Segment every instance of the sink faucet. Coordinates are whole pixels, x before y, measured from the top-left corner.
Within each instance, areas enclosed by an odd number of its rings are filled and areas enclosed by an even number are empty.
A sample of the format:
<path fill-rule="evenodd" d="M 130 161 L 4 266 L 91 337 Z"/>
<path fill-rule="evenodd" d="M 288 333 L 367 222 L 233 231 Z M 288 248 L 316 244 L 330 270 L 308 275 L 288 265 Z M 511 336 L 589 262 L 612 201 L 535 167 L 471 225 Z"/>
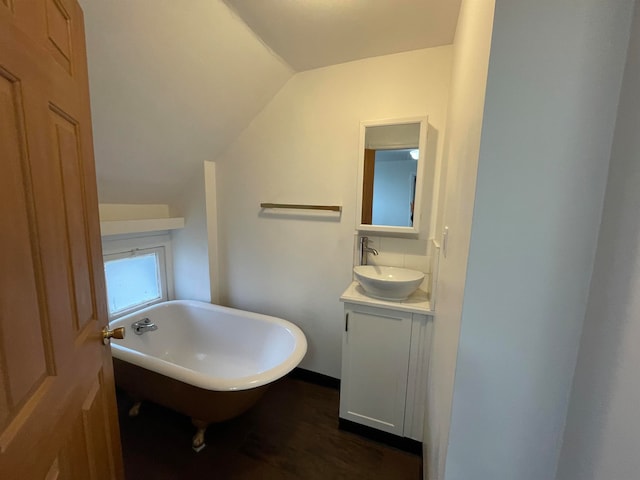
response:
<path fill-rule="evenodd" d="M 368 261 L 368 253 L 372 253 L 374 255 L 378 255 L 378 251 L 374 248 L 368 247 L 368 237 L 364 236 L 360 237 L 359 246 L 360 265 L 367 265 Z"/>
<path fill-rule="evenodd" d="M 158 329 L 157 325 L 151 322 L 149 318 L 144 318 L 135 322 L 131 326 L 134 331 L 135 335 L 141 335 L 148 331 L 153 331 Z"/>

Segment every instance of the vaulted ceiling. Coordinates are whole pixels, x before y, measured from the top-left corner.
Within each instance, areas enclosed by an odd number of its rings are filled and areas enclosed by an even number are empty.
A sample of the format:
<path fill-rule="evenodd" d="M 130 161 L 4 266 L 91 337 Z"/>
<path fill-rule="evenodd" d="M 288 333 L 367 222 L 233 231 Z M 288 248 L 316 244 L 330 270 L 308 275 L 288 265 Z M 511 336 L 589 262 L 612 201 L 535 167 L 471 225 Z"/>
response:
<path fill-rule="evenodd" d="M 219 0 L 111 0 L 107 1 L 81 0 L 85 16 L 96 164 L 100 202 L 112 203 L 170 203 L 206 160 L 213 160 L 234 139 L 292 75 L 292 69 L 268 50 L 248 27 Z"/>
<path fill-rule="evenodd" d="M 230 0 L 224 0 L 269 47 L 297 71 L 301 71 L 365 58 L 449 44 L 453 42 L 461 0 Z"/>
<path fill-rule="evenodd" d="M 187 1 L 163 0 L 79 0 L 85 14 L 96 165 L 100 201 L 104 203 L 169 203 L 180 193 L 191 177 L 201 171 L 203 161 L 216 159 L 297 71 L 363 58 L 452 43 L 460 0 L 226 0 L 191 0 Z"/>

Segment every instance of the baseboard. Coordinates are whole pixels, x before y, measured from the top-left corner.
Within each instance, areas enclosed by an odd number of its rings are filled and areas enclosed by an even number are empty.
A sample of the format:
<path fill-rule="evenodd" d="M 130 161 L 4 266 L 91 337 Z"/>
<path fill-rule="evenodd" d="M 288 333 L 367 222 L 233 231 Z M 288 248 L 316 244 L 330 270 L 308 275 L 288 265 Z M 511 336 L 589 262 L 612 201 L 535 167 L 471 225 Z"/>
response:
<path fill-rule="evenodd" d="M 297 367 L 287 375 L 294 378 L 318 385 L 331 388 L 338 390 L 340 389 L 340 379 L 319 373 Z"/>
<path fill-rule="evenodd" d="M 362 425 L 339 417 L 339 429 L 357 434 L 370 439 L 422 457 L 422 442 L 378 430 L 371 427 Z"/>

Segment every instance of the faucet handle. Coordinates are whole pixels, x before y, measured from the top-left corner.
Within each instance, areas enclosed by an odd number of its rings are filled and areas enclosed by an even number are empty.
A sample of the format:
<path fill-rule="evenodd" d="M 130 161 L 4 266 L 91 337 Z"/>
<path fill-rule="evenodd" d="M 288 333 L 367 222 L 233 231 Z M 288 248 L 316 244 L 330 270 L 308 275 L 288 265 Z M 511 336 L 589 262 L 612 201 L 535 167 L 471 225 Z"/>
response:
<path fill-rule="evenodd" d="M 359 238 L 361 238 L 360 242 L 362 246 L 367 247 L 369 247 L 370 244 L 375 245 L 376 243 L 375 239 L 371 239 L 370 237 L 366 236 L 362 237 Z"/>

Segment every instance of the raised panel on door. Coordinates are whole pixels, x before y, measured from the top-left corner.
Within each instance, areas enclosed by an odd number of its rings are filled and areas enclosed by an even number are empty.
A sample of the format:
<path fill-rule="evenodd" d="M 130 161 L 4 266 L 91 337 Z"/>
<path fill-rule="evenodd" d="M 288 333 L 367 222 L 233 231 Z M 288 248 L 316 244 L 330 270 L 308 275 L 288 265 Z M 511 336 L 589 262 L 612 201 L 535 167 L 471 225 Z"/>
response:
<path fill-rule="evenodd" d="M 35 233 L 35 224 L 29 182 L 28 151 L 24 120 L 23 93 L 20 78 L 7 69 L 0 66 L 0 156 L 2 160 L 2 174 L 0 178 L 0 224 L 5 226 L 0 239 L 0 289 L 0 433 L 0 447 L 10 439 L 10 426 L 31 397 L 42 389 L 46 379 L 55 374 L 55 366 L 52 358 L 49 325 L 41 287 L 43 283 L 42 271 L 39 267 L 37 245 L 33 240 Z"/>
<path fill-rule="evenodd" d="M 71 17 L 62 0 L 45 0 L 46 30 L 47 40 L 48 38 L 47 46 L 51 55 L 67 72 L 72 73 L 72 61 L 71 48 L 72 44 L 71 33 Z"/>
<path fill-rule="evenodd" d="M 18 0 L 0 4 L 0 158 L 0 221 L 5 228 L 0 236 L 0 479 L 117 479 L 123 477 L 110 352 L 102 343 L 101 328 L 107 324 L 97 212 L 97 200 L 93 159 L 81 9 L 74 0 Z M 66 65 L 53 49 L 69 61 Z"/>
<path fill-rule="evenodd" d="M 61 202 L 60 206 L 64 211 L 68 257 L 70 289 L 73 297 L 75 307 L 73 317 L 74 329 L 78 331 L 85 327 L 89 321 L 96 318 L 94 307 L 92 282 L 91 257 L 88 243 L 85 216 L 85 204 L 83 196 L 84 187 L 83 182 L 80 143 L 78 136 L 79 125 L 75 119 L 59 108 L 50 106 L 50 117 L 51 158 L 55 159 L 57 163 L 54 167 L 55 177 L 61 179 L 56 189 L 56 193 Z"/>
<path fill-rule="evenodd" d="M 82 404 L 81 408 L 73 422 L 72 430 L 60 454 L 60 468 L 63 478 L 73 478 L 91 480 L 107 480 L 115 477 L 115 467 L 112 461 L 110 431 L 105 426 L 109 415 L 108 394 L 104 387 L 104 378 L 102 370 L 93 380 Z"/>
<path fill-rule="evenodd" d="M 403 433 L 411 328 L 411 313 L 359 306 L 353 309 L 347 309 L 348 327 L 343 336 L 341 396 L 340 401 L 340 414 L 342 418 L 398 435 Z"/>

